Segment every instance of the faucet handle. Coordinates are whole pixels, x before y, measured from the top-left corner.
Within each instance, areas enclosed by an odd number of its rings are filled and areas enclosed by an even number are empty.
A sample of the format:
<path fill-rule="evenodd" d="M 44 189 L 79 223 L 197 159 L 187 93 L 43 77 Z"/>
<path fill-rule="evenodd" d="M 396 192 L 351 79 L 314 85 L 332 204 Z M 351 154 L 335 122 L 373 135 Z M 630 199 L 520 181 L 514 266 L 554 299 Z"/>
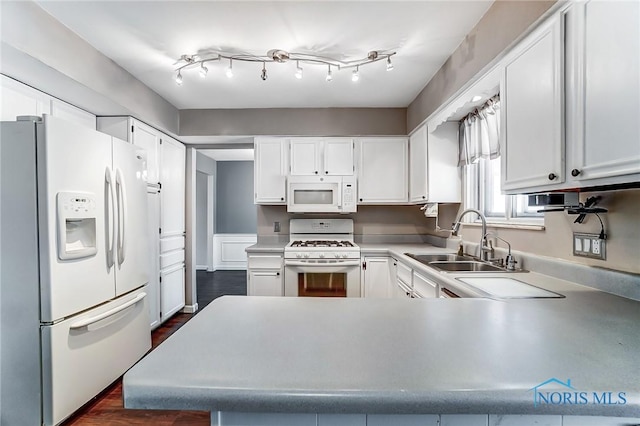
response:
<path fill-rule="evenodd" d="M 506 265 L 506 269 L 510 271 L 514 271 L 516 268 L 515 269 L 515 264 L 518 263 L 513 256 L 512 256 L 510 252 L 506 257 L 505 260 Z"/>

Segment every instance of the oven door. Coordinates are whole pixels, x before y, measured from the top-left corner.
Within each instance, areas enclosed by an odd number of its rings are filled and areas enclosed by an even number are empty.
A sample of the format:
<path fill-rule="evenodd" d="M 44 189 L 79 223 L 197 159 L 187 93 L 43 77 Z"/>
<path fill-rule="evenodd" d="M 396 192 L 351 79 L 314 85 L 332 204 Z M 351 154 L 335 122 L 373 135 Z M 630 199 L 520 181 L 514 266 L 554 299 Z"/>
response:
<path fill-rule="evenodd" d="M 351 260 L 285 260 L 285 296 L 300 297 L 360 297 L 360 260 L 355 259 Z"/>
<path fill-rule="evenodd" d="M 304 213 L 313 212 L 319 212 L 323 213 L 332 212 L 342 212 L 341 197 L 341 192 L 342 186 L 339 179 L 334 179 L 319 180 L 326 178 L 308 177 L 298 177 L 288 183 L 288 198 L 287 211 Z"/>

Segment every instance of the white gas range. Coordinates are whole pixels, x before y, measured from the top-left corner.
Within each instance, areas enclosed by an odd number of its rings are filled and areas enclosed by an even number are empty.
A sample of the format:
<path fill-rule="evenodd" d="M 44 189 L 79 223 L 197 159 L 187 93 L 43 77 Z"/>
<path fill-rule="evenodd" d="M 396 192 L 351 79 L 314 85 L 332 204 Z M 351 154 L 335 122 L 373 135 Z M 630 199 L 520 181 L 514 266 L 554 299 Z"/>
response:
<path fill-rule="evenodd" d="M 304 297 L 360 297 L 360 249 L 353 241 L 353 219 L 291 219 L 290 224 L 290 243 L 285 247 L 284 254 L 285 276 L 285 296 Z"/>

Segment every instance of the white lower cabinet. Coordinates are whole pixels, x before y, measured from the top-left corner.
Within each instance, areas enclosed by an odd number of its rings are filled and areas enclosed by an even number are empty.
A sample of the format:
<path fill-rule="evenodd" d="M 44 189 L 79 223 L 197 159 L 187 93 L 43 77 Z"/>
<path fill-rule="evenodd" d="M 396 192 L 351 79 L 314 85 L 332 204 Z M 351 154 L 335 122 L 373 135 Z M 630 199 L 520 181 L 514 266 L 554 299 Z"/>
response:
<path fill-rule="evenodd" d="M 181 264 L 160 272 L 160 281 L 161 321 L 162 323 L 185 306 L 185 269 L 184 264 Z"/>
<path fill-rule="evenodd" d="M 413 287 L 414 297 L 419 298 L 434 298 L 438 297 L 438 284 L 425 277 L 421 274 L 414 271 L 413 274 Z"/>
<path fill-rule="evenodd" d="M 393 297 L 393 288 L 390 279 L 390 262 L 392 259 L 388 257 L 362 257 L 361 289 L 361 296 L 367 298 L 389 298 Z"/>
<path fill-rule="evenodd" d="M 247 294 L 250 296 L 284 296 L 283 265 L 283 257 L 280 253 L 274 254 L 264 253 L 262 254 L 250 254 L 248 257 L 247 282 Z"/>
<path fill-rule="evenodd" d="M 397 298 L 409 298 L 413 297 L 413 290 L 412 269 L 399 261 L 395 261 L 395 275 L 396 277 L 393 295 Z"/>

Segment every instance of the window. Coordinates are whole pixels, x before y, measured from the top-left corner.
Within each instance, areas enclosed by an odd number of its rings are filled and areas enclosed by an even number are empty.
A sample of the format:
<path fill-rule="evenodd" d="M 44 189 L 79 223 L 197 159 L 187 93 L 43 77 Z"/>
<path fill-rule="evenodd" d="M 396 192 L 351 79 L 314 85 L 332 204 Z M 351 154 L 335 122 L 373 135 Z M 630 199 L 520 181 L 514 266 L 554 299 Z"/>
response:
<path fill-rule="evenodd" d="M 526 195 L 505 195 L 501 193 L 500 185 L 501 173 L 501 161 L 498 157 L 493 159 L 480 158 L 474 163 L 463 166 L 464 178 L 465 208 L 475 208 L 483 212 L 489 222 L 498 222 L 520 224 L 542 225 L 543 220 L 543 213 L 537 213 L 538 207 L 528 208 Z"/>
<path fill-rule="evenodd" d="M 466 116 L 460 123 L 460 150 L 459 163 L 463 170 L 464 178 L 465 208 L 475 208 L 482 212 L 489 222 L 498 222 L 514 224 L 541 225 L 543 220 L 543 216 L 527 206 L 527 197 L 523 195 L 503 195 L 500 188 L 501 184 L 500 133 L 500 96 L 496 95 L 490 99 L 482 106 Z"/>

